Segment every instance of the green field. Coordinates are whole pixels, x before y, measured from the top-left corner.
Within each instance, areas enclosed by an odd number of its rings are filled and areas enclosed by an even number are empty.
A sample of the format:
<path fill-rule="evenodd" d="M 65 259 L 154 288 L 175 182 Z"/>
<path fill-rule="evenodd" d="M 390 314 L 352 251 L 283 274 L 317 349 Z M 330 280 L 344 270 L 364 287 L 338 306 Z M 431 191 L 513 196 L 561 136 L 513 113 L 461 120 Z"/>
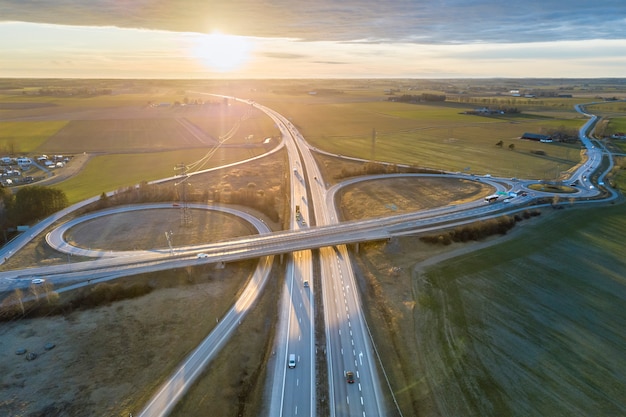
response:
<path fill-rule="evenodd" d="M 621 388 L 626 384 L 625 337 L 622 323 L 626 322 L 626 285 L 623 237 L 626 232 L 625 205 L 590 209 L 568 209 L 558 213 L 549 211 L 536 220 L 516 226 L 510 239 L 496 239 L 485 249 L 463 252 L 471 244 L 451 245 L 461 253 L 456 257 L 425 266 L 421 263 L 441 256 L 443 248 L 408 237 L 389 242 L 361 245 L 358 263 L 365 280 L 362 289 L 370 328 L 403 415 L 436 416 L 623 416 L 626 408 Z"/>
<path fill-rule="evenodd" d="M 51 136 L 55 134 L 64 127 L 68 123 L 65 121 L 34 121 L 4 122 L 0 121 L 0 153 L 19 155 L 28 154 L 36 151 Z"/>
<path fill-rule="evenodd" d="M 585 121 L 572 109 L 575 103 L 587 101 L 588 97 L 570 98 L 517 98 L 488 94 L 483 91 L 502 91 L 520 82 L 513 80 L 475 80 L 477 95 L 448 94 L 448 102 L 412 104 L 389 102 L 386 91 L 412 87 L 411 95 L 426 92 L 441 94 L 441 89 L 460 89 L 452 84 L 467 86 L 467 81 L 387 80 L 293 80 L 224 82 L 214 81 L 192 81 L 84 80 L 83 84 L 54 80 L 42 80 L 40 87 L 30 80 L 8 81 L 0 100 L 5 118 L 36 114 L 52 121 L 42 121 L 41 128 L 26 122 L 17 128 L 0 121 L 0 143 L 7 147 L 11 132 L 18 131 L 30 140 L 23 140 L 24 152 L 54 153 L 65 154 L 84 151 L 127 154 L 134 152 L 154 152 L 203 146 L 202 141 L 216 140 L 235 127 L 239 128 L 227 143 L 245 145 L 262 142 L 265 137 L 277 135 L 277 130 L 270 119 L 248 105 L 231 103 L 226 107 L 222 99 L 192 91 L 204 91 L 250 98 L 277 110 L 292 120 L 308 141 L 318 148 L 343 155 L 445 170 L 526 178 L 553 179 L 581 161 L 579 145 L 545 144 L 517 139 L 525 132 L 540 133 L 557 129 L 577 130 Z M 63 96 L 37 95 L 38 87 L 59 90 L 68 94 L 77 88 L 110 88 L 113 94 L 90 97 L 74 93 Z M 493 117 L 467 115 L 462 113 L 483 106 L 515 106 L 522 113 Z M 208 110 L 195 106 L 149 107 L 149 103 L 183 103 L 201 100 L 209 103 Z M 127 178 L 138 178 L 133 171 L 120 170 L 106 173 L 108 178 L 121 177 L 110 183 L 127 184 Z M 542 81 L 534 87 L 539 91 L 555 87 Z M 566 88 L 582 93 L 582 87 L 574 83 Z M 610 111 L 619 111 L 619 104 L 609 102 Z M 611 129 L 619 129 L 621 121 L 617 119 Z M 129 164 L 113 164 L 118 169 Z M 504 142 L 501 148 L 494 145 L 500 141 Z"/>
<path fill-rule="evenodd" d="M 621 116 L 623 117 L 612 117 L 608 124 L 608 130 L 607 134 L 624 133 L 626 133 L 626 116 Z"/>
<path fill-rule="evenodd" d="M 55 188 L 63 190 L 66 194 L 70 203 L 74 203 L 89 198 L 98 196 L 103 192 L 107 192 L 134 185 L 144 181 L 151 181 L 156 179 L 172 177 L 178 173 L 173 169 L 182 162 L 188 164 L 198 161 L 212 151 L 212 149 L 195 149 L 155 153 L 123 154 L 104 155 L 93 157 L 83 170 L 76 176 L 55 185 Z M 250 158 L 265 153 L 265 148 L 219 148 L 212 158 L 208 159 L 201 169 L 205 169 Z"/>
<path fill-rule="evenodd" d="M 440 406 L 441 415 L 509 416 L 586 415 L 616 416 L 626 414 L 622 387 L 626 385 L 625 338 L 622 324 L 626 322 L 626 285 L 623 237 L 626 232 L 626 218 L 623 206 L 575 211 L 551 219 L 518 239 L 443 263 L 416 277 L 422 302 L 418 304 L 414 317 L 418 324 L 416 338 L 429 385 Z"/>
<path fill-rule="evenodd" d="M 567 118 L 539 117 L 525 114 L 497 117 L 486 117 L 462 114 L 463 110 L 455 106 L 380 102 L 363 103 L 323 104 L 312 106 L 290 106 L 286 113 L 291 115 L 297 126 L 310 143 L 319 148 L 330 152 L 367 159 L 408 164 L 423 167 L 456 171 L 464 170 L 481 174 L 547 179 L 554 179 L 554 171 L 558 164 L 560 171 L 565 171 L 580 161 L 580 145 L 548 144 L 517 139 L 525 132 L 537 132 L 562 126 L 576 130 L 585 122 L 573 113 Z M 546 155 L 537 155 L 532 151 L 542 150 Z M 503 148 L 494 146 L 498 141 L 503 141 Z M 514 152 L 509 149 L 509 145 L 514 145 Z"/>

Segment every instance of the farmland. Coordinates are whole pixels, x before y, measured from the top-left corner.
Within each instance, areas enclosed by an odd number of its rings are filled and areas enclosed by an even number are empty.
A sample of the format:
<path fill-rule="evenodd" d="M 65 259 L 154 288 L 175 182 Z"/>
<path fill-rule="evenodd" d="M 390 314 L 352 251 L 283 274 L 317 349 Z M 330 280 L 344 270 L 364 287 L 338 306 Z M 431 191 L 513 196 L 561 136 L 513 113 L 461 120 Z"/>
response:
<path fill-rule="evenodd" d="M 68 154 L 82 152 L 97 154 L 69 185 L 58 185 L 69 193 L 72 201 L 133 184 L 171 175 L 173 163 L 191 163 L 217 144 L 219 138 L 236 128 L 226 144 L 230 145 L 206 165 L 212 166 L 256 155 L 265 150 L 258 147 L 266 137 L 276 136 L 277 132 L 270 119 L 246 105 L 225 104 L 220 98 L 187 92 L 192 89 L 250 97 L 279 111 L 292 120 L 311 144 L 327 151 L 344 155 L 443 170 L 545 179 L 553 179 L 555 164 L 564 172 L 582 159 L 577 145 L 541 144 L 517 139 L 525 132 L 538 133 L 556 129 L 577 130 L 584 121 L 573 109 L 574 99 L 549 99 L 535 100 L 477 96 L 471 101 L 464 97 L 451 96 L 450 101 L 439 104 L 425 103 L 413 104 L 390 102 L 383 90 L 398 87 L 399 82 L 381 80 L 364 85 L 356 81 L 249 81 L 240 83 L 131 81 L 93 81 L 97 88 L 111 87 L 114 93 L 95 97 L 63 96 L 39 96 L 34 86 L 5 88 L 0 98 L 4 106 L 0 114 L 0 145 L 17 153 L 49 153 Z M 492 117 L 463 114 L 468 110 L 485 106 L 516 105 L 522 113 Z M 435 91 L 436 83 L 424 83 L 424 91 Z M 62 91 L 74 91 L 60 80 L 58 88 Z M 79 191 L 83 184 L 93 184 L 89 193 Z M 307 94 L 312 90 L 320 90 L 318 95 Z M 182 151 L 196 149 L 198 153 Z M 504 146 L 495 147 L 500 140 Z"/>
<path fill-rule="evenodd" d="M 348 97 L 341 95 L 336 103 L 316 102 L 316 98 L 304 97 L 290 101 L 288 106 L 277 104 L 279 108 L 284 106 L 284 114 L 291 118 L 299 129 L 311 144 L 327 151 L 348 156 L 454 171 L 460 171 L 469 167 L 471 171 L 479 174 L 490 173 L 497 175 L 537 178 L 552 178 L 553 174 L 546 174 L 559 162 L 563 171 L 580 161 L 580 146 L 563 144 L 542 144 L 517 139 L 525 132 L 539 132 L 562 127 L 575 131 L 585 122 L 572 109 L 568 112 L 560 111 L 554 116 L 539 116 L 524 113 L 516 115 L 497 117 L 485 117 L 462 114 L 473 107 L 456 104 L 449 105 L 409 104 L 389 102 L 374 98 L 367 102 L 360 96 L 350 103 Z M 505 145 L 496 149 L 495 144 L 501 140 Z M 534 150 L 542 150 L 546 155 L 537 155 Z M 515 151 L 508 150 L 513 143 Z"/>
<path fill-rule="evenodd" d="M 414 237 L 395 238 L 383 243 L 364 243 L 354 260 L 373 338 L 404 415 L 436 416 L 623 415 L 626 409 L 618 389 L 626 384 L 623 347 L 626 343 L 620 323 L 624 322 L 623 236 L 626 232 L 624 205 L 589 209 L 546 210 L 538 219 L 521 222 L 509 235 L 468 244 L 454 243 L 448 247 L 427 244 Z M 262 145 L 265 137 L 278 135 L 272 121 L 242 105 L 150 107 L 148 103 L 183 101 L 190 89 L 249 97 L 288 116 L 313 146 L 332 153 L 427 168 L 553 180 L 583 158 L 579 144 L 542 143 L 518 140 L 519 134 L 561 128 L 578 129 L 585 121 L 571 108 L 579 99 L 521 99 L 475 96 L 475 101 L 409 104 L 389 102 L 385 91 L 401 82 L 377 80 L 362 85 L 357 81 L 277 81 L 195 85 L 191 82 L 130 81 L 111 97 L 43 97 L 4 92 L 0 102 L 11 103 L 0 110 L 0 145 L 29 153 L 90 153 L 87 163 L 77 175 L 56 184 L 74 202 L 122 187 L 173 175 L 176 163 L 191 164 L 210 154 L 204 169 L 260 155 L 276 144 Z M 255 265 L 243 262 L 224 270 L 193 268 L 141 278 L 147 282 L 165 284 L 147 296 L 53 317 L 3 324 L 3 340 L 16 344 L 42 342 L 48 334 L 67 335 L 58 355 L 72 366 L 51 365 L 46 373 L 6 362 L 0 365 L 15 380 L 6 386 L 17 393 L 37 380 L 38 393 L 52 385 L 60 400 L 39 396 L 0 405 L 34 411 L 54 407 L 87 415 L 96 407 L 105 415 L 125 415 L 141 407 L 158 381 L 213 327 L 213 322 L 229 305 Z M 270 288 L 229 345 L 177 410 L 180 415 L 199 414 L 256 416 L 263 401 L 263 382 L 277 307 L 274 297 L 282 271 L 276 271 Z M 476 181 L 404 179 L 367 182 L 346 188 L 338 197 L 344 220 L 382 216 L 474 200 L 492 191 Z M 207 232 L 216 239 L 247 233 L 246 226 L 219 216 L 201 217 L 193 234 L 176 227 L 179 215 L 150 213 L 141 221 L 142 233 L 133 233 L 134 219 L 122 216 L 74 229 L 69 237 L 82 245 L 106 248 L 163 247 L 162 228 L 174 230 L 178 242 L 199 242 Z M 191 188 L 234 190 L 252 185 L 258 190 L 277 190 L 279 206 L 286 206 L 285 155 L 278 153 L 267 159 L 190 178 Z M 343 172 L 359 172 L 364 163 L 317 153 L 327 183 L 341 182 Z M 522 113 L 492 117 L 462 114 L 473 107 L 514 103 Z M 46 263 L 54 258 L 39 242 L 27 258 Z M 621 126 L 624 114 L 616 104 L 607 105 L 615 126 Z M 215 140 L 235 126 L 239 129 L 224 146 L 216 147 Z M 96 357 L 93 377 L 76 357 Z M 433 82 L 420 91 L 441 92 Z M 327 87 L 323 94 L 307 94 L 321 85 Z M 64 381 L 71 381 L 72 390 L 63 390 Z M 624 182 L 623 168 L 614 177 Z"/>

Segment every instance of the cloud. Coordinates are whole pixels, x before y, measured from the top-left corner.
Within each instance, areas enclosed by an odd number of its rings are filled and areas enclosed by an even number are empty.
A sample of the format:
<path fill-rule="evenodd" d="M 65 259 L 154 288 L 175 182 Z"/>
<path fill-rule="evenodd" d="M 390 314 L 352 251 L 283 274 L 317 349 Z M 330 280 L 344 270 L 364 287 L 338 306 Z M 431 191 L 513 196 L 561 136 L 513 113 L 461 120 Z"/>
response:
<path fill-rule="evenodd" d="M 527 0 L 523 2 L 506 2 L 499 0 L 449 0 L 429 1 L 407 0 L 350 0 L 339 2 L 335 0 L 210 0 L 206 1 L 186 0 L 57 0 L 53 2 L 46 0 L 3 0 L 2 20 L 92 26 L 112 26 L 186 32 L 210 33 L 215 30 L 238 35 L 274 38 L 295 38 L 307 41 L 353 41 L 377 43 L 400 42 L 441 44 L 506 43 L 594 39 L 623 39 L 626 4 L 623 0 L 602 0 L 592 3 L 587 0 Z"/>
<path fill-rule="evenodd" d="M 312 62 L 316 64 L 333 65 L 343 65 L 350 64 L 347 62 L 329 61 L 314 61 Z"/>
<path fill-rule="evenodd" d="M 268 52 L 261 54 L 264 56 L 269 58 L 282 59 L 300 59 L 305 58 L 308 56 L 301 54 L 292 53 L 280 52 Z"/>

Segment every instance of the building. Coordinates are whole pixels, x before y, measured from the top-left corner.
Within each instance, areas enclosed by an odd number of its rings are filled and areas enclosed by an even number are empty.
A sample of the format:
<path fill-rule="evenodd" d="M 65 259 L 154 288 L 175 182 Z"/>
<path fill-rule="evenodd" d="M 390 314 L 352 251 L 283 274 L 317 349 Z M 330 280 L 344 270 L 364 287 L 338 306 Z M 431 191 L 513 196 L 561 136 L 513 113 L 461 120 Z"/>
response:
<path fill-rule="evenodd" d="M 539 134 L 525 132 L 520 138 L 521 139 L 537 141 L 544 142 L 552 142 L 552 140 L 550 136 Z"/>

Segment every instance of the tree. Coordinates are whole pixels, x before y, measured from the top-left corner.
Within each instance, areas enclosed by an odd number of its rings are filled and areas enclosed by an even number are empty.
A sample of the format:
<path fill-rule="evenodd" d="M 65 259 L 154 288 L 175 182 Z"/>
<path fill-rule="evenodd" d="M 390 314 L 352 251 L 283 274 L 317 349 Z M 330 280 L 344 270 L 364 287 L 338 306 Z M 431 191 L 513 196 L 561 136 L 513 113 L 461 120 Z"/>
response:
<path fill-rule="evenodd" d="M 8 216 L 14 225 L 27 224 L 35 220 L 44 218 L 68 206 L 68 198 L 62 190 L 40 186 L 30 186 L 21 188 L 14 194 L 14 200 L 8 210 Z"/>
<path fill-rule="evenodd" d="M 512 144 L 510 144 L 508 148 L 509 148 L 509 150 L 513 151 L 515 150 L 515 146 L 512 142 Z"/>
<path fill-rule="evenodd" d="M 495 146 L 502 148 L 503 146 L 503 141 L 501 140 L 498 142 L 497 142 Z"/>

